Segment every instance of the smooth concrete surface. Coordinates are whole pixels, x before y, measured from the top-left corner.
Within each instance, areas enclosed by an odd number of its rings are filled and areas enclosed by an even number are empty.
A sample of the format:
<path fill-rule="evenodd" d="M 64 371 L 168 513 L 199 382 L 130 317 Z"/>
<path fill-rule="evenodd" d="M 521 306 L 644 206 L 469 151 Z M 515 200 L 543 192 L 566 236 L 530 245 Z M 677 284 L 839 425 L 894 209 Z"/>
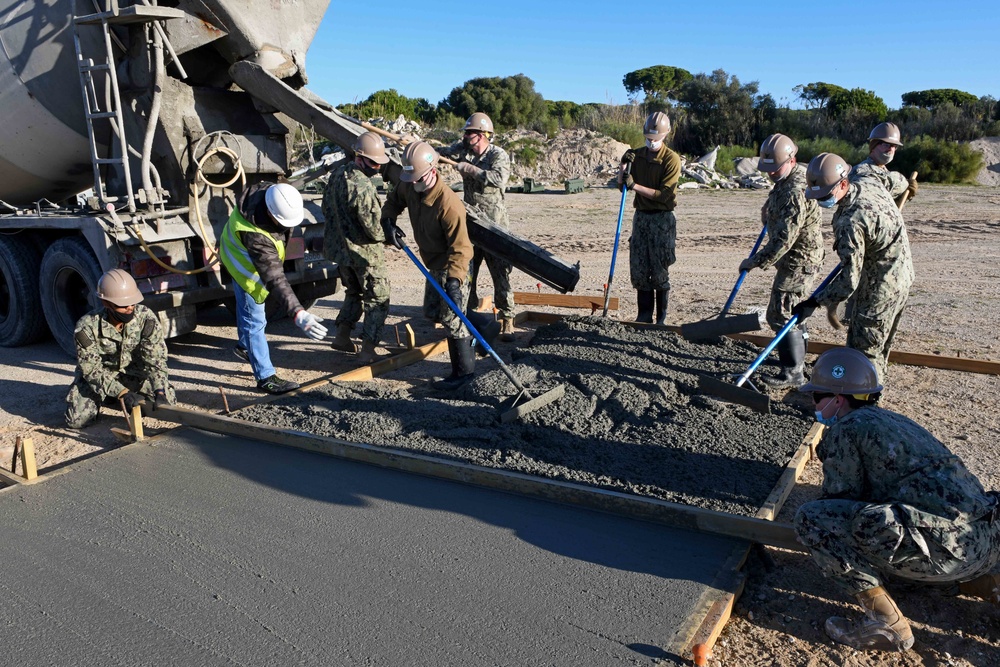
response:
<path fill-rule="evenodd" d="M 676 660 L 678 638 L 738 542 L 344 461 L 242 439 L 185 429 L 78 463 L 43 483 L 0 491 L 0 651 L 5 663 L 22 666 L 201 665 L 364 665 L 419 666 L 638 665 Z"/>

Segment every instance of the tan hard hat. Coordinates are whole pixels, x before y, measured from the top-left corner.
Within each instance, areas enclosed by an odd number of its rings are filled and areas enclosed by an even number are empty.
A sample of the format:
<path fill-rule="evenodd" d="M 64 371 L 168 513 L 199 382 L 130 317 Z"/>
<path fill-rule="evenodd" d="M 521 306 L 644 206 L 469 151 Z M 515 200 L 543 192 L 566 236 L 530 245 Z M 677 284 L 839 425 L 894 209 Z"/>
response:
<path fill-rule="evenodd" d="M 389 162 L 389 159 L 385 152 L 385 146 L 382 138 L 373 132 L 368 131 L 359 135 L 352 146 L 355 155 L 363 156 L 378 164 L 385 164 Z"/>
<path fill-rule="evenodd" d="M 480 112 L 476 112 L 469 117 L 465 124 L 463 131 L 476 131 L 486 133 L 494 133 L 494 126 L 492 121 L 487 114 Z"/>
<path fill-rule="evenodd" d="M 758 165 L 758 170 L 770 173 L 778 171 L 786 163 L 797 154 L 797 146 L 790 138 L 782 134 L 772 134 L 763 141 L 760 151 Z"/>
<path fill-rule="evenodd" d="M 883 142 L 897 146 L 902 148 L 901 135 L 898 126 L 890 122 L 883 122 L 878 125 L 872 130 L 868 139 L 870 146 L 872 142 Z"/>
<path fill-rule="evenodd" d="M 643 133 L 646 138 L 653 140 L 662 140 L 668 135 L 671 129 L 671 125 L 670 120 L 667 114 L 661 111 L 650 113 L 645 122 L 643 128 Z"/>
<path fill-rule="evenodd" d="M 422 141 L 408 144 L 403 153 L 402 159 L 403 165 L 400 180 L 404 182 L 411 183 L 419 180 L 434 167 L 439 158 L 438 153 L 428 144 Z"/>
<path fill-rule="evenodd" d="M 806 191 L 806 199 L 825 199 L 837 185 L 844 179 L 848 178 L 851 168 L 841 157 L 832 153 L 821 153 L 812 159 L 807 168 L 806 178 L 807 182 Z"/>
<path fill-rule="evenodd" d="M 879 382 L 877 370 L 871 360 L 859 351 L 848 347 L 835 347 L 820 355 L 814 365 L 810 381 L 798 389 L 804 393 L 824 393 L 854 395 L 859 398 L 882 391 L 883 385 Z"/>
<path fill-rule="evenodd" d="M 139 290 L 135 281 L 129 273 L 121 269 L 111 269 L 103 274 L 99 281 L 96 293 L 98 298 L 120 307 L 124 307 L 136 304 L 143 300 L 143 296 Z"/>

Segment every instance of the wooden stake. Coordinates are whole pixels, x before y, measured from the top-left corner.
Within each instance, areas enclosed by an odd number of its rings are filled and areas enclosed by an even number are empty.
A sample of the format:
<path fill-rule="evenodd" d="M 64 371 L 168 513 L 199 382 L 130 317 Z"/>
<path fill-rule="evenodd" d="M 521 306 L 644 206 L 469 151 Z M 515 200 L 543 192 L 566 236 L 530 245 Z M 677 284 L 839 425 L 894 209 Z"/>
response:
<path fill-rule="evenodd" d="M 20 458 L 25 479 L 30 480 L 37 478 L 37 471 L 35 455 L 33 444 L 33 439 L 29 438 L 22 439 L 18 438 L 21 444 L 20 451 Z"/>
<path fill-rule="evenodd" d="M 415 335 L 414 331 L 412 327 L 409 323 L 405 323 L 406 337 L 406 347 L 411 350 L 416 349 Z M 398 341 L 398 331 L 397 333 L 397 343 Z"/>
<path fill-rule="evenodd" d="M 220 384 L 218 388 L 222 398 L 224 406 L 225 413 L 229 415 L 231 411 L 228 402 L 224 389 Z"/>
<path fill-rule="evenodd" d="M 22 444 L 22 440 L 21 436 L 17 436 L 14 445 L 10 467 L 10 471 L 13 473 L 16 473 L 16 466 L 19 454 L 20 449 Z"/>
<path fill-rule="evenodd" d="M 135 405 L 132 410 L 132 417 L 131 421 L 132 429 L 132 433 L 136 441 L 140 441 L 144 440 L 143 419 L 141 405 Z"/>

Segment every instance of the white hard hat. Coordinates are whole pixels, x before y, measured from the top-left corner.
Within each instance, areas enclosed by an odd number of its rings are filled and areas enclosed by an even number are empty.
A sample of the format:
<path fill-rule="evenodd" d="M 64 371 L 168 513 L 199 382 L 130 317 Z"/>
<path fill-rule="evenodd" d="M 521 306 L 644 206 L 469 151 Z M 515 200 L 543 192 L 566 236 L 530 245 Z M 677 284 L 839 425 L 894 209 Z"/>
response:
<path fill-rule="evenodd" d="M 269 187 L 266 191 L 265 198 L 267 209 L 276 223 L 285 228 L 292 228 L 298 226 L 304 219 L 304 208 L 302 196 L 291 184 L 281 183 Z"/>

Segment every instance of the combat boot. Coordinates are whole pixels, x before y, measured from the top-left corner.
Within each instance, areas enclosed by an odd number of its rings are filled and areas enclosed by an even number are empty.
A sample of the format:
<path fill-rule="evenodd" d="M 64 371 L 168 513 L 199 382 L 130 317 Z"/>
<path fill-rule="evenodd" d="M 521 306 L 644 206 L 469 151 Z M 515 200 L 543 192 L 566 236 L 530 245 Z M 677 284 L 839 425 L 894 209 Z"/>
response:
<path fill-rule="evenodd" d="M 870 651 L 904 651 L 912 647 L 914 639 L 908 622 L 883 587 L 879 586 L 856 595 L 856 599 L 865 611 L 865 615 L 859 619 L 853 620 L 840 617 L 830 617 L 825 624 L 825 630 L 828 636 L 835 641 L 859 650 Z"/>
<path fill-rule="evenodd" d="M 653 323 L 654 298 L 655 299 L 653 290 L 637 290 L 637 311 L 636 322 L 643 323 Z"/>
<path fill-rule="evenodd" d="M 486 342 L 492 347 L 501 331 L 501 324 L 488 315 L 476 312 L 468 312 L 467 316 L 469 320 Z M 481 357 L 486 357 L 488 354 L 484 346 L 474 344 L 476 353 Z"/>
<path fill-rule="evenodd" d="M 448 338 L 452 367 L 452 373 L 449 377 L 433 382 L 433 388 L 444 391 L 454 391 L 474 378 L 475 354 L 473 347 L 473 336 L 457 339 Z"/>
<path fill-rule="evenodd" d="M 655 290 L 656 323 L 658 325 L 665 325 L 665 320 L 667 311 L 669 290 Z"/>
<path fill-rule="evenodd" d="M 376 343 L 368 340 L 364 338 L 359 352 L 357 358 L 361 365 L 369 365 L 377 361 L 378 357 L 376 353 Z"/>
<path fill-rule="evenodd" d="M 960 582 L 959 587 L 960 593 L 971 597 L 977 597 L 988 601 L 995 605 L 1000 605 L 1000 574 L 985 574 L 967 582 Z"/>
<path fill-rule="evenodd" d="M 805 384 L 806 380 L 804 373 L 804 361 L 806 345 L 804 334 L 797 326 L 788 331 L 779 343 L 777 347 L 781 372 L 777 377 L 763 377 L 763 381 L 768 385 L 774 388 L 784 388 L 788 387 L 797 388 Z"/>
<path fill-rule="evenodd" d="M 500 340 L 504 342 L 513 342 L 515 339 L 515 335 L 514 322 L 513 318 L 503 318 L 501 323 Z"/>
<path fill-rule="evenodd" d="M 337 350 L 348 352 L 355 352 L 357 348 L 351 338 L 351 333 L 353 326 L 345 323 L 337 325 L 337 331 L 336 335 L 331 342 L 331 347 Z"/>

